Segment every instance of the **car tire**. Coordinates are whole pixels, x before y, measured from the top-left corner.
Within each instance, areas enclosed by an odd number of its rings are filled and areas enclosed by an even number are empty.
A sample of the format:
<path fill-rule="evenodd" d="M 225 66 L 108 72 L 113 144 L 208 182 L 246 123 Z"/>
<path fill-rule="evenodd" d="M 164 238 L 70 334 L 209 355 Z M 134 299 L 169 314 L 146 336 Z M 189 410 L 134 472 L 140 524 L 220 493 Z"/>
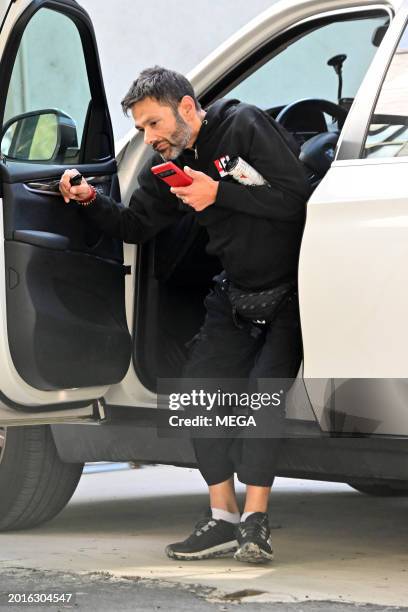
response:
<path fill-rule="evenodd" d="M 361 493 L 373 496 L 380 497 L 408 497 L 408 482 L 406 485 L 403 483 L 399 484 L 372 484 L 374 485 L 364 484 L 348 483 L 351 487 Z"/>
<path fill-rule="evenodd" d="M 75 490 L 82 473 L 83 463 L 64 463 L 59 457 L 51 431 L 50 426 L 31 426 L 29 427 L 13 427 L 0 429 L 0 531 L 17 530 L 33 527 L 52 519 L 65 507 Z"/>

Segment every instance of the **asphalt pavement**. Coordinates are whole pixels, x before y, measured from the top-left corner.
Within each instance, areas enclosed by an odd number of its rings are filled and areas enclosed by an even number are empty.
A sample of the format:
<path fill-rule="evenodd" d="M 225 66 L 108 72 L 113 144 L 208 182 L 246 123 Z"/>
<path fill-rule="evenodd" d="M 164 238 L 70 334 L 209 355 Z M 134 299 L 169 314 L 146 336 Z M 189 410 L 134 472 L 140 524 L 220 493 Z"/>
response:
<path fill-rule="evenodd" d="M 72 601 L 46 605 L 48 609 L 115 610 L 236 610 L 238 606 L 246 611 L 341 612 L 355 609 L 361 611 L 408 610 L 408 498 L 373 498 L 357 493 L 344 484 L 278 478 L 271 497 L 270 516 L 276 559 L 270 566 L 252 566 L 240 563 L 231 558 L 189 562 L 173 561 L 164 555 L 165 544 L 185 538 L 207 505 L 206 490 L 199 473 L 194 469 L 156 466 L 133 469 L 123 465 L 88 467 L 71 502 L 57 518 L 36 529 L 0 534 L 0 610 L 45 609 L 45 605 L 9 603 L 8 594 L 49 593 L 73 593 Z M 244 487 L 238 483 L 239 497 L 242 503 Z"/>

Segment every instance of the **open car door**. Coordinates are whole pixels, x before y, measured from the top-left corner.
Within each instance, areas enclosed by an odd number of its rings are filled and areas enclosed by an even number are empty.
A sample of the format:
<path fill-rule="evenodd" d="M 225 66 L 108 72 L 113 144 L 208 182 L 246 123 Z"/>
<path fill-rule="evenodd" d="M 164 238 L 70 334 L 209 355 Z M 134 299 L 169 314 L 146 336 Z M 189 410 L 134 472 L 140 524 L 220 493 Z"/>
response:
<path fill-rule="evenodd" d="M 58 182 L 65 169 L 76 168 L 100 190 L 120 200 L 112 132 L 92 24 L 86 12 L 73 0 L 19 0 L 9 4 L 0 2 L 0 80 L 1 84 L 0 103 L 1 144 L 0 189 L 3 215 L 0 225 L 4 240 L 0 269 L 0 300 L 2 332 L 0 338 L 0 425 L 9 424 L 20 419 L 38 421 L 39 415 L 50 415 L 48 423 L 68 416 L 89 415 L 92 411 L 92 400 L 103 396 L 109 386 L 118 382 L 125 376 L 130 363 L 131 343 L 125 312 L 125 270 L 121 242 L 105 236 L 87 222 L 85 209 L 76 203 L 65 204 L 59 193 Z"/>

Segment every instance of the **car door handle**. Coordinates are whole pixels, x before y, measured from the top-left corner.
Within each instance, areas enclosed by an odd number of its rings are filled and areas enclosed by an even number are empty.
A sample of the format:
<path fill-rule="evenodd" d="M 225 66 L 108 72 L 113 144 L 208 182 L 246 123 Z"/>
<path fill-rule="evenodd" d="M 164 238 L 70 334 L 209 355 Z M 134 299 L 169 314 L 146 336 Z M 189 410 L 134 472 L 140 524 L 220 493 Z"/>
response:
<path fill-rule="evenodd" d="M 68 249 L 70 241 L 68 237 L 63 235 L 40 231 L 26 230 L 15 230 L 13 233 L 13 239 L 18 242 L 22 242 L 34 246 L 39 246 L 45 248 L 56 250 L 62 250 L 64 251 Z"/>
<path fill-rule="evenodd" d="M 29 190 L 33 192 L 45 194 L 54 195 L 60 196 L 59 185 L 59 179 L 54 179 L 49 181 L 31 181 L 25 184 L 25 187 Z M 111 176 L 99 176 L 97 177 L 85 177 L 88 183 L 94 185 L 106 183 L 111 180 Z"/>
<path fill-rule="evenodd" d="M 60 195 L 59 188 L 59 180 L 54 180 L 46 182 L 29 182 L 24 185 L 31 191 L 37 192 L 48 193 L 55 195 Z"/>

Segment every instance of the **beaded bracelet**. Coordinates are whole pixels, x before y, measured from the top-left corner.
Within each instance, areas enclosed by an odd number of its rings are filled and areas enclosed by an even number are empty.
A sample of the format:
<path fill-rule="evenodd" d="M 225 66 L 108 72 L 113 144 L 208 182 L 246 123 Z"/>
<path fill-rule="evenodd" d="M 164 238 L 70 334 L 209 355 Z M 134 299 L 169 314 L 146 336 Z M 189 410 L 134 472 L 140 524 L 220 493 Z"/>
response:
<path fill-rule="evenodd" d="M 97 191 L 94 186 L 90 185 L 89 186 L 91 191 L 89 197 L 84 200 L 77 200 L 78 203 L 84 206 L 87 206 L 94 202 L 97 196 Z"/>

